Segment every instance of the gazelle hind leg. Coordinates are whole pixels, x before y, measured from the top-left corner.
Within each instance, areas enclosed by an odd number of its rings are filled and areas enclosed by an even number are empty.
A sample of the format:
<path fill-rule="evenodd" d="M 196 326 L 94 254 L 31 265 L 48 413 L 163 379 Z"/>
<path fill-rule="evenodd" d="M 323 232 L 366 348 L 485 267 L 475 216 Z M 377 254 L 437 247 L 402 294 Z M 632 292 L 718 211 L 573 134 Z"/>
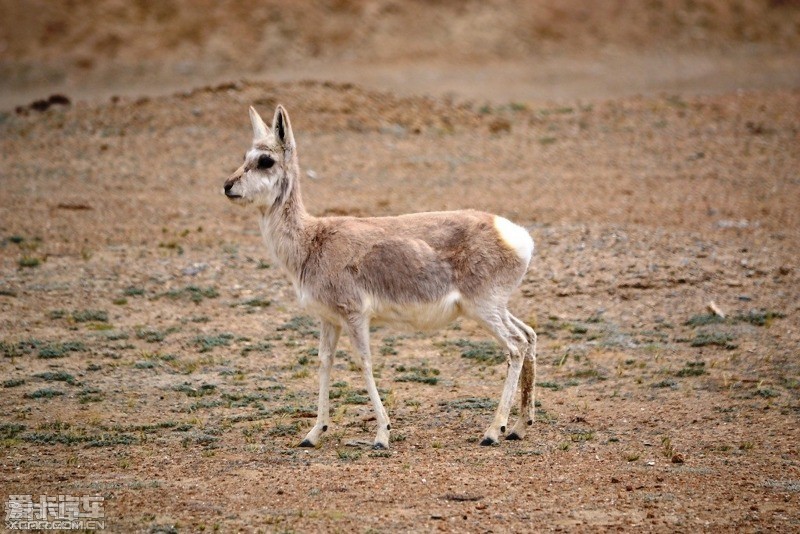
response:
<path fill-rule="evenodd" d="M 524 333 L 528 343 L 520 379 L 521 395 L 521 410 L 519 418 L 511 430 L 506 439 L 511 440 L 519 440 L 524 438 L 528 427 L 532 426 L 535 420 L 535 393 L 536 371 L 536 354 L 537 336 L 533 329 L 517 318 L 509 313 L 509 317 L 516 327 Z"/>
<path fill-rule="evenodd" d="M 481 444 L 485 446 L 497 444 L 499 440 L 499 436 L 505 432 L 513 398 L 517 388 L 522 367 L 525 349 L 527 342 L 522 334 L 506 317 L 507 312 L 505 308 L 501 308 L 480 316 L 480 321 L 508 351 L 509 357 L 507 374 L 503 390 L 494 419 L 485 432 Z"/>

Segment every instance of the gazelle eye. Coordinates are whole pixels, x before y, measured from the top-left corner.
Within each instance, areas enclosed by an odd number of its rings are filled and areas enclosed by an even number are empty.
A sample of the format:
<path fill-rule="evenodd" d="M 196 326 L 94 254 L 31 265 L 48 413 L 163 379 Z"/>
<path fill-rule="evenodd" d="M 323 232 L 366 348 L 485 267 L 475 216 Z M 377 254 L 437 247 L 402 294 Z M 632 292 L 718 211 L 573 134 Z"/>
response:
<path fill-rule="evenodd" d="M 257 166 L 258 169 L 269 169 L 274 165 L 275 161 L 269 156 L 265 154 L 261 154 L 258 159 Z"/>

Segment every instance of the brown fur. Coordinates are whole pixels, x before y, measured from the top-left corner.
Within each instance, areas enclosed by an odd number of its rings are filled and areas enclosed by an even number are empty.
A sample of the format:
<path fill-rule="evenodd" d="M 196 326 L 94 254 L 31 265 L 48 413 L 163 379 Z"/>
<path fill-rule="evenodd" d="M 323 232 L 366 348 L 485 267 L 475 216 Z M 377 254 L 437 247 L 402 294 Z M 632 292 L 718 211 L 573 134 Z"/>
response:
<path fill-rule="evenodd" d="M 361 296 L 364 292 L 399 304 L 435 302 L 453 288 L 469 299 L 492 290 L 501 276 L 514 286 L 527 268 L 511 250 L 501 242 L 492 224 L 492 215 L 474 211 L 407 214 L 399 217 L 365 218 L 336 217 L 319 219 L 303 216 L 305 223 L 300 272 L 292 274 L 318 298 L 344 315 L 361 309 Z"/>

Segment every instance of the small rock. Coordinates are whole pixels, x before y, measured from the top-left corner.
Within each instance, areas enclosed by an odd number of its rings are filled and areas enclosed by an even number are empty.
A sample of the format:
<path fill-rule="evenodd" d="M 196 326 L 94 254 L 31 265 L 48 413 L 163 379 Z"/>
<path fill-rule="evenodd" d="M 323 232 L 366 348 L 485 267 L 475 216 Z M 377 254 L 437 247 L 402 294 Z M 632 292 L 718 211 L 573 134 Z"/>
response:
<path fill-rule="evenodd" d="M 620 482 L 620 479 L 616 478 L 617 477 L 612 477 L 610 482 L 615 484 Z"/>
<path fill-rule="evenodd" d="M 183 275 L 190 276 L 194 276 L 207 269 L 209 265 L 206 263 L 195 263 L 185 268 L 181 271 Z"/>
<path fill-rule="evenodd" d="M 671 459 L 671 462 L 676 464 L 680 464 L 684 463 L 685 460 L 683 455 L 679 453 L 674 453 Z"/>
<path fill-rule="evenodd" d="M 352 447 L 356 447 L 358 448 L 366 446 L 372 446 L 372 442 L 371 442 L 364 440 L 350 440 L 345 443 L 345 446 Z"/>

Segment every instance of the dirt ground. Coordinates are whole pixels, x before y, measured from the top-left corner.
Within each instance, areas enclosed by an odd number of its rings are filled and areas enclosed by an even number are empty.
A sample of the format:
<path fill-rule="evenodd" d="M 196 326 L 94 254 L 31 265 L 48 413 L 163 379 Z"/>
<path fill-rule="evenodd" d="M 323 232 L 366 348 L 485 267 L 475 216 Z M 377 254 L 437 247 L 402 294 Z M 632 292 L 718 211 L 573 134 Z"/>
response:
<path fill-rule="evenodd" d="M 579 2 L 544 2 L 527 11 L 514 2 L 497 2 L 492 12 L 475 3 L 314 2 L 305 19 L 286 3 L 270 2 L 252 17 L 278 21 L 261 33 L 238 32 L 239 2 L 213 12 L 220 27 L 237 36 L 224 46 L 218 32 L 199 33 L 181 2 L 161 13 L 147 3 L 99 2 L 97 26 L 87 26 L 86 3 L 76 2 L 68 15 L 21 8 L 28 3 L 0 2 L 20 23 L 12 28 L 2 16 L 3 85 L 0 149 L 0 495 L 102 495 L 107 530 L 150 532 L 434 531 L 511 532 L 547 530 L 800 531 L 800 267 L 800 159 L 799 6 L 792 1 L 609 2 L 590 12 Z M 530 229 L 538 250 L 511 308 L 539 332 L 536 423 L 526 439 L 479 447 L 505 379 L 505 356 L 477 325 L 463 320 L 435 334 L 375 329 L 372 336 L 377 381 L 393 424 L 390 451 L 372 451 L 375 421 L 348 340 L 340 342 L 331 388 L 333 426 L 317 450 L 296 447 L 315 418 L 317 325 L 296 305 L 293 290 L 263 248 L 254 212 L 231 205 L 220 191 L 250 142 L 249 104 L 268 116 L 279 101 L 288 108 L 297 138 L 306 206 L 314 214 L 380 215 L 471 207 L 504 215 Z M 290 58 L 271 70 L 258 63 L 274 55 L 277 36 L 291 39 Z M 458 53 L 442 49 L 432 26 L 461 43 Z M 72 102 L 28 103 L 50 93 L 65 93 Z M 179 28 L 174 46 L 162 40 L 157 28 Z M 247 61 L 233 61 L 248 48 L 262 55 Z M 546 65 L 544 74 L 520 70 L 530 64 Z M 709 312 L 712 300 L 726 318 Z"/>

